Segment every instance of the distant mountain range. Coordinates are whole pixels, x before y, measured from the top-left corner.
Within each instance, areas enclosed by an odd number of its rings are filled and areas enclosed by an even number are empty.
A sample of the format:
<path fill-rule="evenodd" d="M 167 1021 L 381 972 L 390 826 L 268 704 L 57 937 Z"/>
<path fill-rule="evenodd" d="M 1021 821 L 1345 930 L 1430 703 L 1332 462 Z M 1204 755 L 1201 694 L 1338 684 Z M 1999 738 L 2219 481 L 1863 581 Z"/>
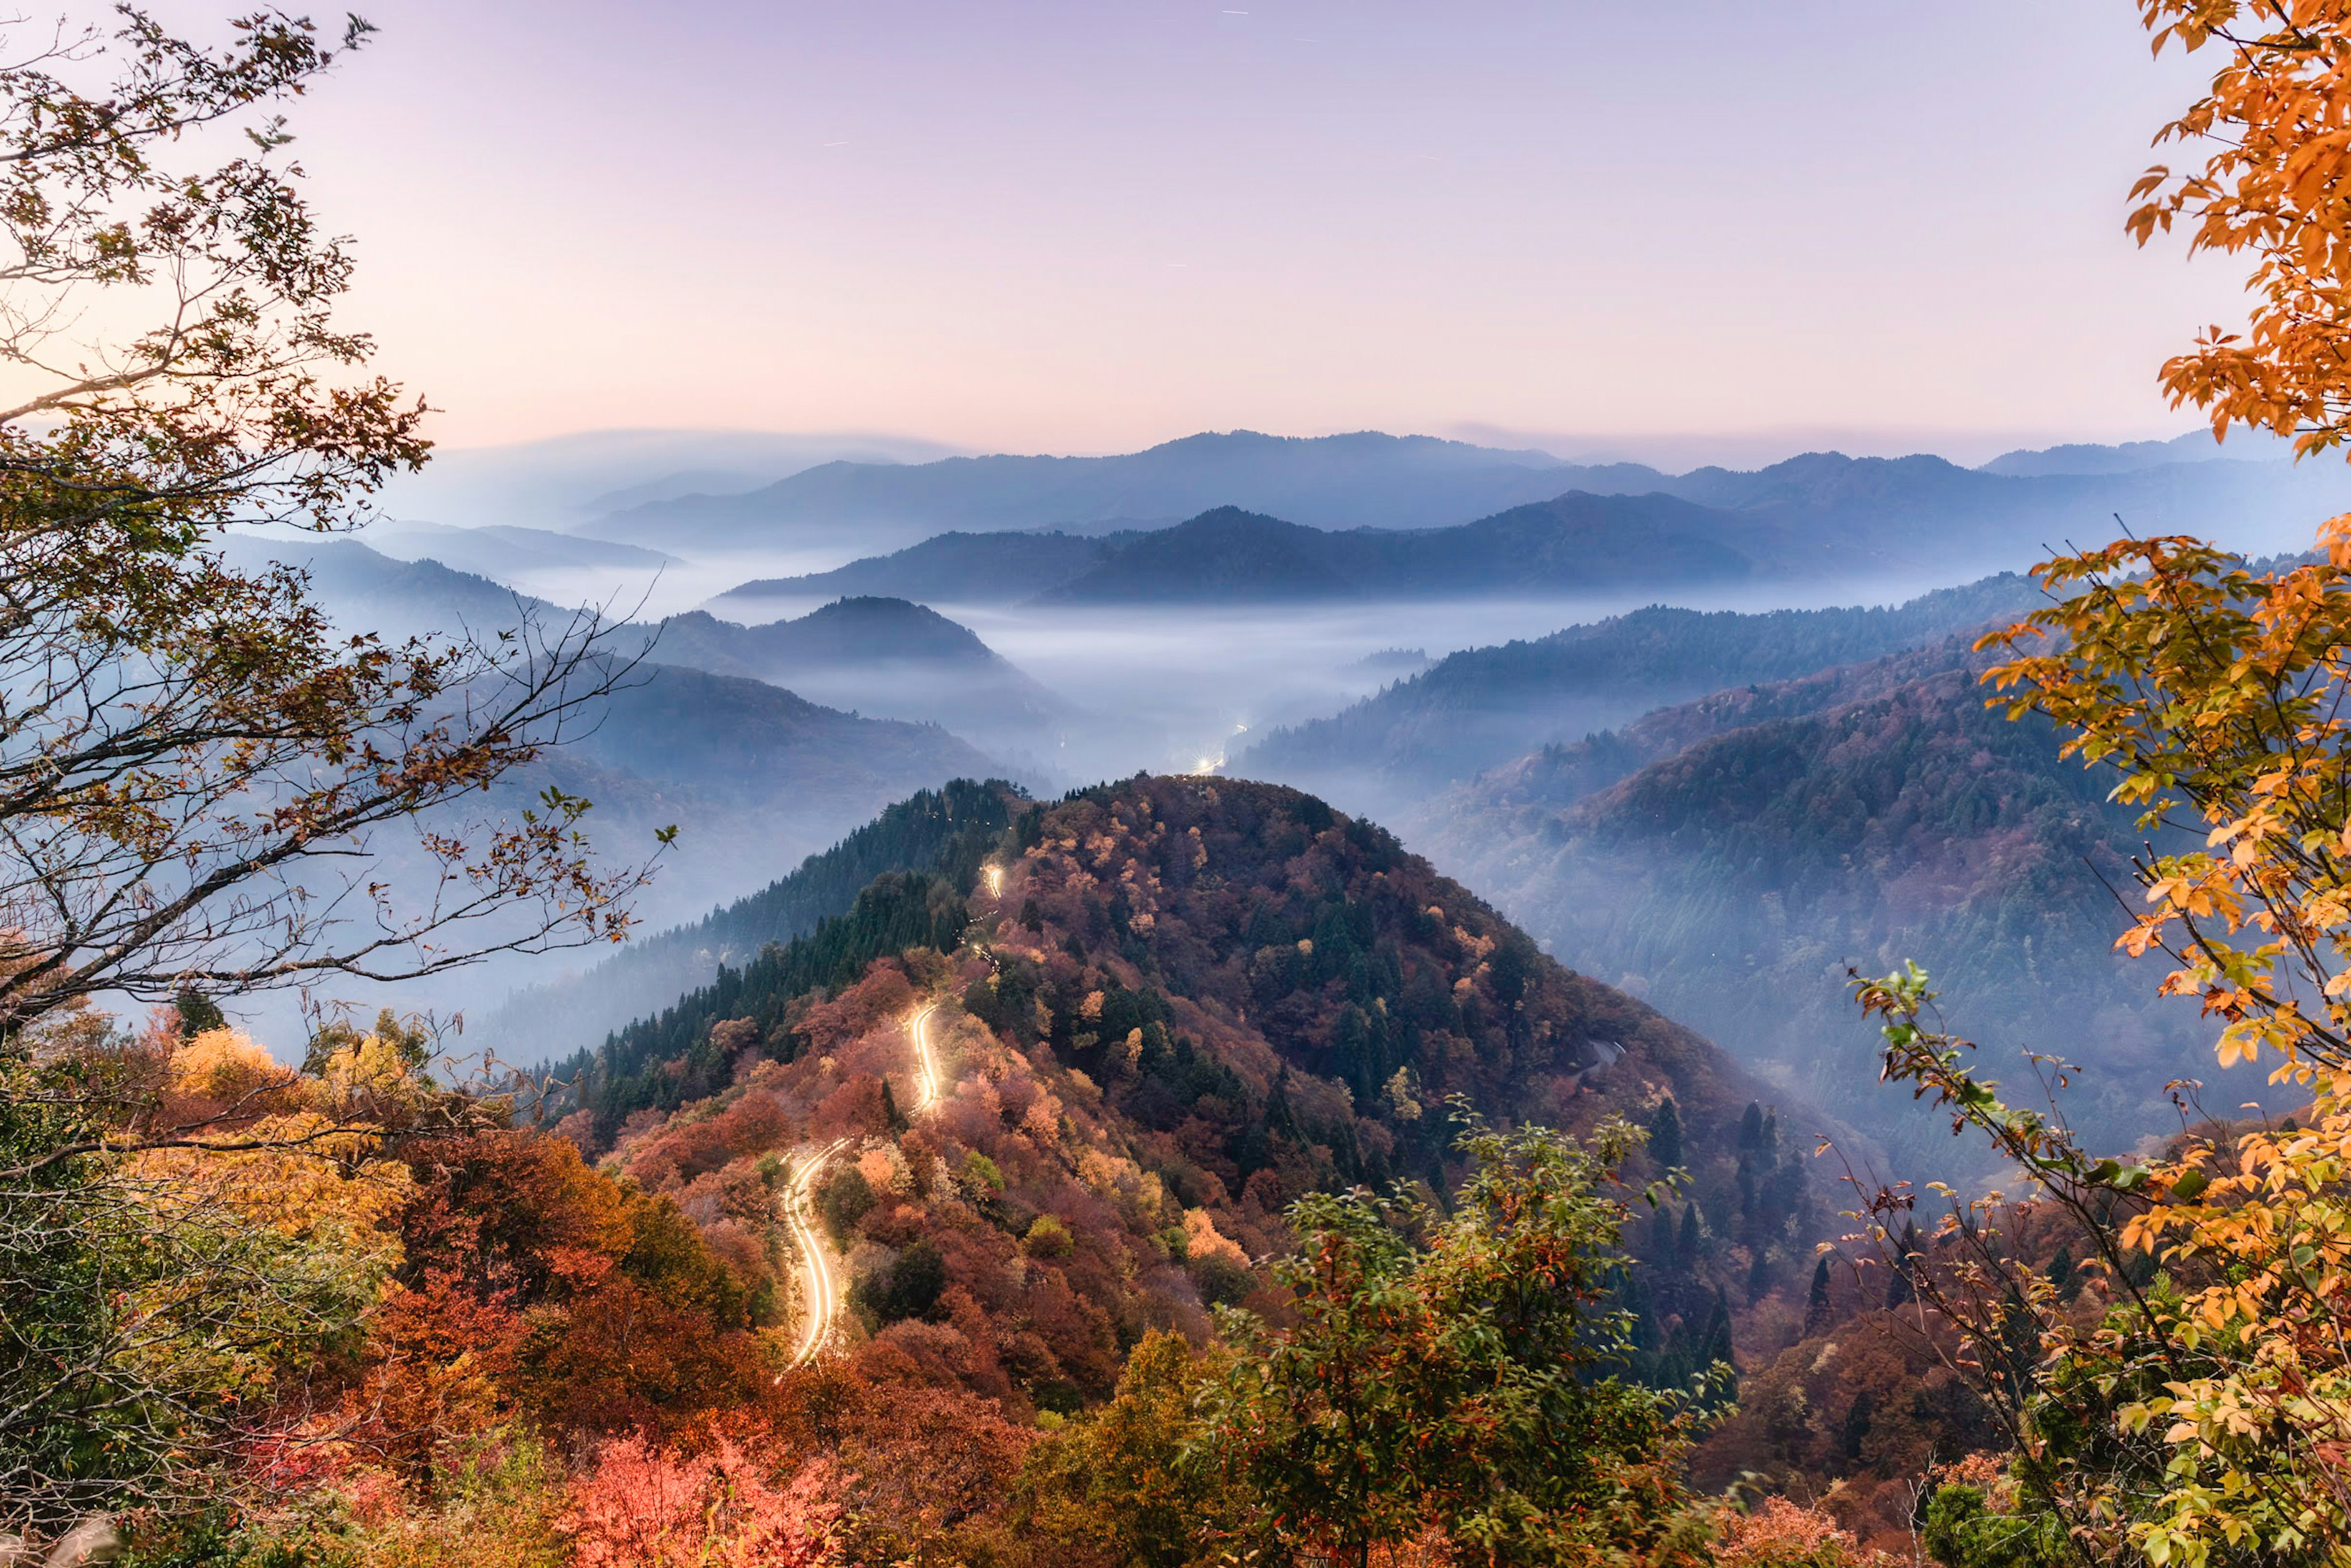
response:
<path fill-rule="evenodd" d="M 1938 458 L 1857 459 L 1811 454 L 1757 472 L 1510 467 L 1508 481 L 1551 493 L 1467 522 L 1442 527 L 1317 527 L 1302 517 L 1222 505 L 1168 528 L 1094 534 L 978 530 L 951 506 L 932 509 L 956 526 L 913 546 L 818 575 L 748 581 L 712 604 L 737 613 L 846 592 L 884 594 L 944 604 L 1238 603 L 1320 599 L 1412 600 L 1664 590 L 1726 581 L 1960 576 L 2027 565 L 2064 538 L 2107 537 L 2120 522 L 2138 532 L 2196 532 L 2258 550 L 2300 542 L 2315 519 L 2351 506 L 2351 466 L 2198 460 L 2093 473 L 2050 472 L 2022 476 L 1961 468 Z M 739 500 L 732 538 L 747 544 L 797 529 L 797 486 L 818 484 L 830 470 L 815 471 Z M 910 516 L 950 492 L 948 464 L 865 471 L 858 484 L 873 492 L 899 494 Z M 659 517 L 638 511 L 615 517 L 607 537 L 669 538 Z M 2021 468 L 2070 460 L 2045 453 L 2009 455 Z M 753 504 L 776 506 L 770 526 L 751 522 Z M 706 548 L 716 536 L 690 531 L 679 548 Z"/>
<path fill-rule="evenodd" d="M 1364 434 L 1300 440 L 1242 432 L 1195 435 L 1129 455 L 1098 457 L 989 455 L 915 464 L 828 463 L 743 495 L 686 497 L 612 512 L 576 529 L 590 537 L 684 551 L 727 552 L 831 540 L 897 548 L 943 532 L 1036 529 L 1125 520 L 1165 524 L 1222 506 L 1237 506 L 1323 528 L 1437 526 L 1557 496 L 1576 485 L 1561 480 L 1565 467 L 1544 453 L 1504 451 L 1426 437 Z M 1594 480 L 1585 489 L 1646 489 L 1652 471 L 1625 465 L 1617 483 Z M 1613 469 L 1573 472 L 1616 476 Z"/>
<path fill-rule="evenodd" d="M 1061 731 L 1072 716 L 1071 706 L 997 654 L 969 630 L 924 607 L 895 599 L 862 596 L 838 601 L 799 618 L 757 625 L 737 624 L 699 612 L 616 631 L 610 646 L 632 651 L 648 649 L 655 662 L 783 686 L 817 705 L 949 727 L 998 760 L 1036 779 L 1050 779 Z M 480 635 L 534 617 L 540 625 L 566 623 L 573 613 L 430 559 L 396 561 L 351 538 L 240 542 L 236 558 L 298 560 L 309 573 L 314 591 L 346 625 L 400 635 L 444 634 L 466 628 Z"/>

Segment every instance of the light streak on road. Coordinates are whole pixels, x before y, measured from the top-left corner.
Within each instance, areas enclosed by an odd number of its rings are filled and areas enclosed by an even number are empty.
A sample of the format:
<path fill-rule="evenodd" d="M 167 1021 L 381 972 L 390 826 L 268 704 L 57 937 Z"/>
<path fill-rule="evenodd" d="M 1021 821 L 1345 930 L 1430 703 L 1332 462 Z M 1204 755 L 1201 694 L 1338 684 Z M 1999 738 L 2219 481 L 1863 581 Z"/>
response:
<path fill-rule="evenodd" d="M 852 1142 L 845 1135 L 810 1157 L 787 1187 L 782 1205 L 786 1222 L 801 1257 L 806 1287 L 807 1319 L 800 1344 L 788 1365 L 788 1371 L 811 1360 L 828 1337 L 838 1316 L 840 1301 L 839 1287 L 816 1230 L 812 1206 L 815 1183 L 828 1163 Z"/>
<path fill-rule="evenodd" d="M 1001 897 L 1003 889 L 1004 871 L 1001 866 L 991 864 L 984 868 L 990 897 Z"/>
<path fill-rule="evenodd" d="M 786 1226 L 801 1258 L 807 1319 L 799 1344 L 787 1366 L 787 1373 L 813 1360 L 830 1338 L 840 1316 L 841 1290 L 815 1222 L 812 1193 L 829 1164 L 852 1145 L 853 1139 L 845 1135 L 810 1156 L 786 1186 L 780 1204 Z M 942 1087 L 928 1037 L 928 1025 L 939 1004 L 933 1001 L 911 1014 L 906 1026 L 914 1058 L 915 1114 L 926 1113 L 937 1105 Z"/>
<path fill-rule="evenodd" d="M 928 1024 L 938 1005 L 932 1002 L 912 1015 L 908 1028 L 915 1056 L 916 1113 L 924 1113 L 935 1108 L 940 1097 L 940 1082 L 927 1035 Z"/>

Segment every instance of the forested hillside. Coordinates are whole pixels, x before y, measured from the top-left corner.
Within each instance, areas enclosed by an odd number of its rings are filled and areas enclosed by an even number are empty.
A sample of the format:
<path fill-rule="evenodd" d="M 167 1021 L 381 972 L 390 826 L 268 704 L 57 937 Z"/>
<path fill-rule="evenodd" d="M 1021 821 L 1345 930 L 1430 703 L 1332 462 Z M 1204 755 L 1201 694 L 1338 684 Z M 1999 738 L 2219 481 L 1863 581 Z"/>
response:
<path fill-rule="evenodd" d="M 1571 742 L 1708 693 L 1802 675 L 1933 642 L 1961 629 L 2018 617 L 2042 599 L 2028 579 L 2004 574 L 1959 588 L 1928 593 L 1898 607 L 1710 613 L 1655 607 L 1532 640 L 1464 651 L 1330 717 L 1266 734 L 1233 762 L 1237 773 L 1271 778 L 1399 812 L 1440 788 L 1552 743 Z"/>
<path fill-rule="evenodd" d="M 811 931 L 820 920 L 845 913 L 868 883 L 888 872 L 950 873 L 967 882 L 970 862 L 1008 822 L 1013 802 L 1024 797 L 1015 785 L 958 779 L 905 798 L 765 888 L 682 925 L 634 942 L 586 972 L 523 989 L 478 1026 L 514 1062 L 544 1061 L 571 1054 L 635 1019 L 658 1012 L 682 995 L 709 983 L 720 965 L 743 966 L 771 944 L 785 944 Z"/>
<path fill-rule="evenodd" d="M 1433 852 L 1515 913 L 1560 960 L 1625 986 L 1711 1037 L 1777 1084 L 1862 1122 L 1888 1141 L 1905 1172 L 1949 1174 L 1953 1152 L 1938 1116 L 1908 1116 L 1874 1084 L 1876 1032 L 1852 1014 L 1839 984 L 1848 964 L 1874 972 L 1911 957 L 1928 967 L 2006 1081 L 2026 1077 L 2025 1049 L 2083 1063 L 2062 1103 L 2073 1124 L 2101 1143 L 2128 1142 L 2164 1121 L 2166 1081 L 2208 1071 L 2210 1036 L 2192 1009 L 2158 998 L 2113 944 L 2129 917 L 2116 896 L 2145 837 L 2129 809 L 2108 801 L 2111 779 L 2063 758 L 2049 725 L 1988 711 L 1976 676 L 1990 661 L 1960 640 L 1913 654 L 1668 709 L 1619 733 L 1544 750 L 1432 804 L 1419 832 Z M 2229 1089 L 2231 1103 L 2259 1092 L 2250 1082 Z"/>

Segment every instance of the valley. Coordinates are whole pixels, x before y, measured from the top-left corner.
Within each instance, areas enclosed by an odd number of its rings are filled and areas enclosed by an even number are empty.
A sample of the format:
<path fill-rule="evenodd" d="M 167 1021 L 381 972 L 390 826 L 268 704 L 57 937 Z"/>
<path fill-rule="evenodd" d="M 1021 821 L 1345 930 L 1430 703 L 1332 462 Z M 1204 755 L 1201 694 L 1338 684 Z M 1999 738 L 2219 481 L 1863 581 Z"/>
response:
<path fill-rule="evenodd" d="M 747 914 L 795 861 L 912 792 L 872 777 L 825 828 L 789 768 L 720 759 L 744 737 L 713 682 L 748 681 L 828 706 L 852 727 L 898 719 L 937 727 L 921 783 L 1010 779 L 1039 797 L 1136 768 L 1275 779 L 1389 824 L 1520 919 L 1553 956 L 1657 999 L 1780 1087 L 1850 1116 L 1912 1172 L 1970 1178 L 1920 1120 L 1858 1088 L 1872 1035 L 1844 1000 L 1844 967 L 1923 957 L 2008 1052 L 2061 1045 L 2030 1031 L 2058 995 L 2092 1009 L 2065 1043 L 2086 1057 L 2070 1103 L 2085 1125 L 2115 1136 L 2158 1110 L 2103 1084 L 2191 1068 L 2210 1034 L 2182 1009 L 2133 1003 L 2129 966 L 2111 957 L 2111 884 L 2131 841 L 2047 738 L 1970 716 L 1963 643 L 2044 602 L 2033 583 L 2010 571 L 1940 588 L 1878 579 L 1876 608 L 1836 574 L 1797 579 L 1648 549 L 1629 583 L 1572 563 L 1624 552 L 1588 528 L 1639 497 L 1616 495 L 1502 514 L 1464 528 L 1318 530 L 1228 507 L 1177 526 L 956 533 L 810 578 L 755 580 L 646 630 L 653 658 L 682 667 L 656 732 L 622 706 L 583 754 L 614 773 L 569 775 L 628 831 L 656 810 L 684 822 L 644 948 L 569 975 L 541 968 L 519 992 L 500 976 L 448 994 L 520 1061 L 572 1052 L 848 905 L 848 883 L 820 904 Z M 1796 505 L 1834 509 L 1866 496 L 1927 518 L 1980 483 L 1949 465 L 1804 459 L 1747 476 L 1708 470 L 1677 477 L 1622 525 L 1650 530 L 1657 506 L 1682 508 L 1750 549 Z M 1154 455 L 1163 475 L 1246 458 L 1305 515 L 1321 516 L 1399 465 L 1458 463 L 1510 485 L 1555 472 L 1514 457 L 1383 444 L 1253 447 L 1239 439 Z M 332 546 L 307 557 L 323 590 L 362 622 L 400 631 L 459 604 L 491 625 L 514 590 Z M 2004 484 L 2129 482 L 2179 507 L 2264 471 L 2260 464 L 2181 460 L 2173 447 L 2019 454 L 1986 470 Z M 1855 768 L 1833 746 L 1795 761 L 1782 737 L 1823 718 L 1842 725 L 1903 723 L 1919 761 L 1862 786 L 1802 771 Z M 1759 812 L 1817 813 L 1858 786 L 1855 846 L 1889 839 L 1831 873 L 1783 850 L 1760 859 Z M 1983 751 L 1978 731 L 2014 754 L 1956 800 L 1946 748 Z M 1015 470 L 950 465 L 925 472 L 934 497 L 1004 482 Z M 1676 826 L 1637 829 L 1675 767 Z M 1361 563 L 1385 560 L 1424 597 L 1389 598 Z M 1550 580 L 1517 528 L 1546 529 L 1564 574 Z M 758 783 L 759 805 L 708 796 L 713 777 Z M 1618 468 L 1573 477 L 1667 486 L 1668 476 Z M 1755 771 L 1770 755 L 1792 796 L 1774 806 Z M 1382 665 L 1375 655 L 1404 643 L 1422 649 L 1418 665 Z M 1448 579 L 1408 553 L 1442 539 Z M 2037 500 L 1992 529 L 2035 526 Z M 1462 598 L 1479 574 L 1508 593 Z M 1501 555 L 1460 548 L 1488 528 Z M 865 869 L 925 869 L 924 853 Z M 1471 508 L 1484 477 L 1448 493 Z M 793 827 L 778 840 L 746 810 Z M 663 931 L 695 906 L 720 913 Z"/>

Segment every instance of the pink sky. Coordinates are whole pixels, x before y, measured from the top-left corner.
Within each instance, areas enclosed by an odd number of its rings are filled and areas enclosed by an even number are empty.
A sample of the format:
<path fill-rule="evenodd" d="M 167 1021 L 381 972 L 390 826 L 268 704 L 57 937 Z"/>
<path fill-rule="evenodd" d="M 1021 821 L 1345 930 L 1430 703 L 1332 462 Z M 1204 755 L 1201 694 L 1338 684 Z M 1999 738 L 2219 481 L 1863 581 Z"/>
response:
<path fill-rule="evenodd" d="M 632 5 L 596 0 L 384 0 L 366 10 L 383 36 L 298 110 L 298 148 L 331 221 L 360 236 L 365 274 L 351 315 L 381 338 L 383 366 L 444 408 L 439 435 L 465 445 L 622 424 L 894 431 L 998 450 L 1123 450 L 1198 429 L 1455 431 L 1472 425 L 1552 437 L 1803 430 L 1985 453 L 2025 440 L 2166 435 L 2190 424 L 2156 397 L 2155 366 L 2237 299 L 2231 267 L 2130 246 L 2119 223 L 2151 131 L 2192 79 L 2175 63 L 2153 66 L 2127 2 L 1789 0 L 1733 4 L 1099 0 Z"/>

